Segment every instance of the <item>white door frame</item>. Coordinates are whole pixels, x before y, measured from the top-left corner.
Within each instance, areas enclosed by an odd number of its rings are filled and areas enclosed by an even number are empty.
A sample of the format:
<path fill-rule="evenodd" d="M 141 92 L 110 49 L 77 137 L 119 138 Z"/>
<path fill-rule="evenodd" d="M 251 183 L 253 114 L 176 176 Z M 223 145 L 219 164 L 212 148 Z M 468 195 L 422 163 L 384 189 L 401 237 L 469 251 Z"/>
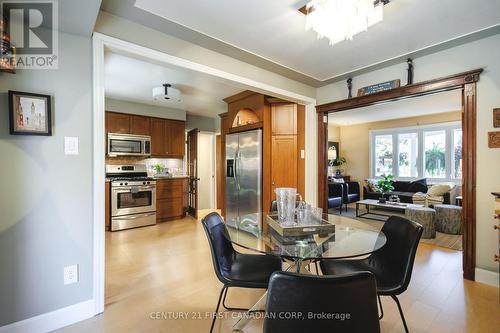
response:
<path fill-rule="evenodd" d="M 105 79 L 104 62 L 104 48 L 126 55 L 143 58 L 147 61 L 183 68 L 211 75 L 249 89 L 262 93 L 291 100 L 306 106 L 306 127 L 306 149 L 307 153 L 306 166 L 306 174 L 311 174 L 311 179 L 316 179 L 316 138 L 307 135 L 309 131 L 316 134 L 316 124 L 317 118 L 314 109 L 316 102 L 314 98 L 302 95 L 274 86 L 191 61 L 99 33 L 94 32 L 92 40 L 93 51 L 93 218 L 94 222 L 93 229 L 94 237 L 93 250 L 93 295 L 95 307 L 95 315 L 104 312 L 105 254 L 105 209 L 104 205 L 105 161 L 105 138 L 104 134 L 105 104 L 104 83 Z M 310 192 L 310 202 L 314 204 L 316 200 L 316 188 L 310 188 L 306 193 Z M 311 187 L 315 187 L 313 182 Z"/>

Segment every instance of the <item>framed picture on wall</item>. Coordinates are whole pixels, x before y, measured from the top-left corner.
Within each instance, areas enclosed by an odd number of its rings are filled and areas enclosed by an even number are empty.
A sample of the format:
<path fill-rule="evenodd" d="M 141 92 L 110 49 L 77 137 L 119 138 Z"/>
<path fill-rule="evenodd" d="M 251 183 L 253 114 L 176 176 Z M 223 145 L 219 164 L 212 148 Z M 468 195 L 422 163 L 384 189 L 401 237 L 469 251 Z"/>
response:
<path fill-rule="evenodd" d="M 339 142 L 328 141 L 328 159 L 330 163 L 330 164 L 339 157 L 340 150 L 339 149 Z"/>
<path fill-rule="evenodd" d="M 493 124 L 495 128 L 500 128 L 500 108 L 497 108 L 493 110 Z"/>
<path fill-rule="evenodd" d="M 51 112 L 51 96 L 24 92 L 14 91 L 8 90 L 9 108 L 10 135 L 33 135 L 50 136 L 52 135 Z"/>

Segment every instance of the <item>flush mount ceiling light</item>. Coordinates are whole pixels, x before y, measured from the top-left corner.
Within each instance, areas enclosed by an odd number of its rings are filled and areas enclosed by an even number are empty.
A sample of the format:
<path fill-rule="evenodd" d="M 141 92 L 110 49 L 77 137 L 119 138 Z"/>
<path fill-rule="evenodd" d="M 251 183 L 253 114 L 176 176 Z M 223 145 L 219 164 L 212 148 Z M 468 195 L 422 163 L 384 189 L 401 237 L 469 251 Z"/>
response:
<path fill-rule="evenodd" d="M 177 89 L 173 88 L 171 84 L 166 83 L 162 85 L 163 86 L 153 88 L 152 93 L 155 100 L 161 99 L 170 100 L 176 102 L 180 102 L 181 100 L 181 92 Z"/>
<path fill-rule="evenodd" d="M 311 0 L 303 7 L 298 10 L 306 15 L 306 30 L 313 29 L 317 34 L 318 38 L 328 37 L 331 46 L 344 40 L 352 40 L 353 36 L 361 32 L 365 31 L 371 26 L 383 20 L 383 6 L 389 2 L 388 0 L 351 0 Z"/>

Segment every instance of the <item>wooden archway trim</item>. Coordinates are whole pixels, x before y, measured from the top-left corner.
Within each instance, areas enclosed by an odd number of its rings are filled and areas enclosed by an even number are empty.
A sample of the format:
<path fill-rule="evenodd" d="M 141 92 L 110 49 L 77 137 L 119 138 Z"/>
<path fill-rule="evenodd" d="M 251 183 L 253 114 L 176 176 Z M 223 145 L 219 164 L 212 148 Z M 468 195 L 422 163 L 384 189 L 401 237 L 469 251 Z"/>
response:
<path fill-rule="evenodd" d="M 476 150 L 477 85 L 482 69 L 473 70 L 422 82 L 368 95 L 337 101 L 316 106 L 318 125 L 318 206 L 327 211 L 328 184 L 327 179 L 327 164 L 326 160 L 328 131 L 327 126 L 327 117 L 328 113 L 343 111 L 382 103 L 457 89 L 462 89 L 462 105 L 463 158 L 462 168 L 463 223 L 464 227 L 463 242 L 463 277 L 474 281 L 475 276 L 476 246 Z"/>

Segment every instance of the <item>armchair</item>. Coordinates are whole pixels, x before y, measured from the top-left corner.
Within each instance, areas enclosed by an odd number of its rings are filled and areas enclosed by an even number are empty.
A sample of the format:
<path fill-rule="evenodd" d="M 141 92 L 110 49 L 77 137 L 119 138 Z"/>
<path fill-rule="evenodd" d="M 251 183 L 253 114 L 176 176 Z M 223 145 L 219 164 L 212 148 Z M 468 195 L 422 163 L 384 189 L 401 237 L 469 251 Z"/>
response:
<path fill-rule="evenodd" d="M 357 182 L 344 182 L 344 187 L 343 202 L 345 206 L 345 210 L 347 211 L 347 206 L 349 203 L 353 203 L 359 201 L 361 197 L 360 194 L 360 184 Z"/>
<path fill-rule="evenodd" d="M 344 188 L 343 184 L 339 183 L 328 183 L 328 209 L 333 208 L 337 208 L 338 206 L 340 214 L 342 213 L 342 209 L 344 194 Z"/>

